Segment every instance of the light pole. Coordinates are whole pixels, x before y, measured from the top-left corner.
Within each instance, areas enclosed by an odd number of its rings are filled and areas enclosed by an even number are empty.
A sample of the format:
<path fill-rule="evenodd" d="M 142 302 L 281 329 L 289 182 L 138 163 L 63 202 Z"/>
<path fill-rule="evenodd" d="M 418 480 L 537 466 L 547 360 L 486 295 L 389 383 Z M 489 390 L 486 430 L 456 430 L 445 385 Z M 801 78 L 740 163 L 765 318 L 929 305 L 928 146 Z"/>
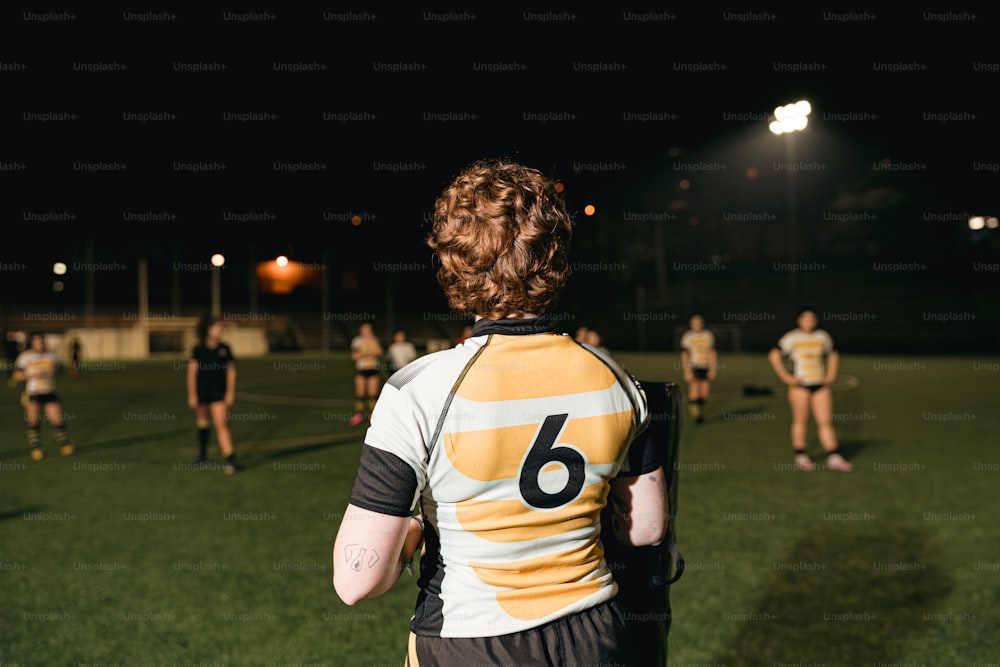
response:
<path fill-rule="evenodd" d="M 790 296 L 797 294 L 797 279 L 798 269 L 796 265 L 797 251 L 796 239 L 797 215 L 796 180 L 797 167 L 794 136 L 796 132 L 804 130 L 808 123 L 808 117 L 811 112 L 811 104 L 804 99 L 796 102 L 775 107 L 773 118 L 768 127 L 773 134 L 786 136 L 787 186 L 787 206 L 788 228 L 787 242 L 788 252 L 788 287 Z"/>
<path fill-rule="evenodd" d="M 222 254 L 216 253 L 211 258 L 212 269 L 211 296 L 211 314 L 215 317 L 221 317 L 221 270 L 225 263 L 225 259 Z"/>
<path fill-rule="evenodd" d="M 327 354 L 330 350 L 330 297 L 329 274 L 328 267 L 329 257 L 328 250 L 324 250 L 322 255 L 321 313 L 321 351 Z"/>

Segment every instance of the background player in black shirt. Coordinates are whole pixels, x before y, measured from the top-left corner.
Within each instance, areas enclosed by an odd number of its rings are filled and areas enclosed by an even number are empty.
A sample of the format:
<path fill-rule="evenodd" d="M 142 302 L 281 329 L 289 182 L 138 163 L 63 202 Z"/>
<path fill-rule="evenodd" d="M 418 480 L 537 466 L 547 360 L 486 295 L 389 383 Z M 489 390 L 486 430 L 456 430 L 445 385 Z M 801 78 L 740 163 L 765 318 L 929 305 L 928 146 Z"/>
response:
<path fill-rule="evenodd" d="M 220 449 L 225 458 L 224 470 L 228 474 L 235 474 L 238 470 L 232 437 L 228 424 L 228 413 L 234 402 L 236 375 L 235 359 L 229 346 L 220 340 L 223 324 L 219 318 L 205 315 L 199 322 L 197 332 L 199 342 L 194 348 L 188 363 L 187 384 L 189 407 L 196 411 L 199 452 L 195 465 L 204 465 L 211 428 L 214 427 Z"/>

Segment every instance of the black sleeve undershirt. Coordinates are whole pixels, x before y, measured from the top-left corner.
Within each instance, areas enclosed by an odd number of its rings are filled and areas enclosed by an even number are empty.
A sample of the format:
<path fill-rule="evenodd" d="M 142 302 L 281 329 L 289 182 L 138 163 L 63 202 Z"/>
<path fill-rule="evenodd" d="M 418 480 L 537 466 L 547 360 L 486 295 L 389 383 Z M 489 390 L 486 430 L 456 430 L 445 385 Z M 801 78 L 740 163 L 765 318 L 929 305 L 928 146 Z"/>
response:
<path fill-rule="evenodd" d="M 631 443 L 627 456 L 627 464 L 618 476 L 637 476 L 651 472 L 663 464 L 661 450 L 665 453 L 667 442 L 658 443 L 656 436 L 660 431 L 651 424 Z"/>
<path fill-rule="evenodd" d="M 408 464 L 396 455 L 366 444 L 362 446 L 359 466 L 349 503 L 363 509 L 382 514 L 404 517 L 410 515 L 417 487 L 416 473 Z"/>

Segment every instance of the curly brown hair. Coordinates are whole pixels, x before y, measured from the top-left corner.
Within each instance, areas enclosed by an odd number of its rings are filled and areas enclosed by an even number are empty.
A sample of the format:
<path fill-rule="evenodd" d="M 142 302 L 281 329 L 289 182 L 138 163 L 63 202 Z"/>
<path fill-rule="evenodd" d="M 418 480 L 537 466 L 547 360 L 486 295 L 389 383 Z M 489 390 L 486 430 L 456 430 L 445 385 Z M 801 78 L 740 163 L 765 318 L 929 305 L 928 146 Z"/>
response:
<path fill-rule="evenodd" d="M 553 306 L 572 271 L 568 258 L 573 221 L 553 181 L 539 171 L 505 159 L 476 161 L 460 173 L 435 201 L 431 233 L 426 240 L 440 264 L 436 275 L 451 308 L 457 313 L 497 319 L 519 312 L 541 314 Z"/>

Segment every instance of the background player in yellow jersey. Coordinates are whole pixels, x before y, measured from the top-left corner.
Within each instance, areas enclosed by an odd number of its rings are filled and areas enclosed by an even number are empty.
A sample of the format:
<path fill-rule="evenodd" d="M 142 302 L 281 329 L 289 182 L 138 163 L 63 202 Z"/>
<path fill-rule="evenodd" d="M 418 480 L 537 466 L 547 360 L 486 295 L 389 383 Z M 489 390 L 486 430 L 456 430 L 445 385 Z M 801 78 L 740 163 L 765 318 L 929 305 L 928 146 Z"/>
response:
<path fill-rule="evenodd" d="M 704 317 L 696 312 L 689 317 L 689 328 L 680 338 L 681 357 L 685 380 L 689 388 L 689 410 L 694 423 L 703 423 L 705 405 L 709 397 L 711 382 L 715 379 L 717 367 L 717 355 L 714 334 L 705 327 Z"/>
<path fill-rule="evenodd" d="M 43 413 L 53 429 L 62 455 L 67 456 L 74 453 L 74 447 L 69 438 L 61 402 L 56 390 L 56 377 L 62 372 L 62 365 L 57 355 L 46 348 L 44 335 L 38 331 L 30 335 L 29 348 L 20 353 L 15 360 L 13 378 L 16 382 L 25 382 L 25 415 L 30 453 L 33 460 L 39 461 L 45 458 L 41 435 L 41 422 Z"/>
<path fill-rule="evenodd" d="M 829 469 L 846 472 L 852 470 L 852 466 L 840 453 L 832 418 L 832 394 L 830 386 L 837 377 L 839 356 L 831 337 L 826 331 L 818 328 L 819 319 L 815 310 L 808 306 L 801 309 L 796 318 L 797 328 L 786 332 L 769 354 L 769 360 L 775 372 L 788 387 L 788 397 L 792 414 L 791 438 L 795 456 L 795 464 L 800 470 L 811 471 L 816 467 L 807 452 L 807 431 L 810 412 L 816 423 L 820 442 L 826 454 L 826 464 Z M 792 373 L 786 370 L 783 361 L 786 356 L 792 361 Z"/>
<path fill-rule="evenodd" d="M 380 362 L 383 351 L 381 343 L 375 335 L 372 323 L 364 322 L 359 327 L 358 334 L 351 340 L 350 347 L 351 356 L 355 365 L 354 388 L 355 395 L 354 412 L 349 421 L 350 426 L 358 426 L 364 419 L 366 413 L 370 415 L 380 390 Z"/>
<path fill-rule="evenodd" d="M 573 222 L 553 182 L 538 171 L 506 160 L 476 162 L 457 177 L 436 200 L 429 243 L 439 264 L 438 279 L 453 311 L 476 319 L 470 337 L 454 347 L 420 357 L 389 377 L 374 409 L 362 449 L 355 484 L 333 547 L 334 585 L 342 601 L 352 605 L 390 590 L 422 542 L 418 598 L 411 622 L 406 665 L 540 665 L 633 664 L 629 630 L 615 599 L 619 588 L 606 561 L 601 536 L 601 513 L 612 498 L 614 537 L 628 545 L 655 545 L 665 538 L 669 516 L 664 469 L 651 438 L 637 438 L 651 421 L 646 397 L 639 383 L 606 353 L 553 330 L 547 316 L 570 273 L 568 248 Z"/>

